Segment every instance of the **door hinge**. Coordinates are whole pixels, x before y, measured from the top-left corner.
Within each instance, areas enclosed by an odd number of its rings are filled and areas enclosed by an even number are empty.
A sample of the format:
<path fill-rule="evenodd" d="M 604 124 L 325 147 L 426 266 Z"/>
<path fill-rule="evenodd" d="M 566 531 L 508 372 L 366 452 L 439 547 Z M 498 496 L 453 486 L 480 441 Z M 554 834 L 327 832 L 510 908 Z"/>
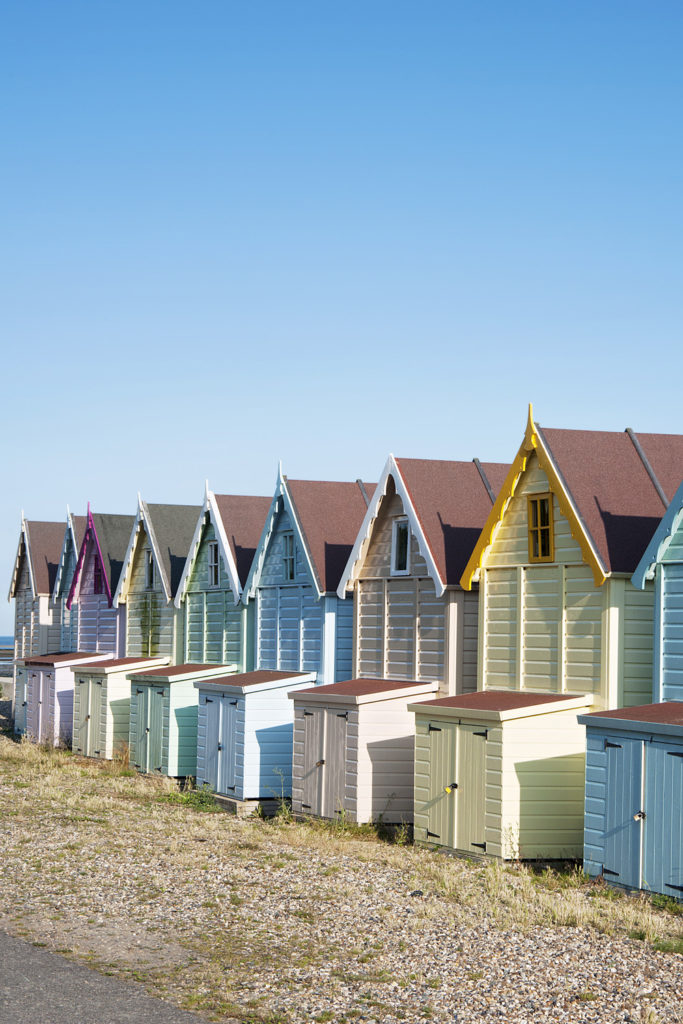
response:
<path fill-rule="evenodd" d="M 137 689 L 136 687 L 136 693 L 137 695 L 141 695 L 144 691 L 141 689 Z"/>
<path fill-rule="evenodd" d="M 611 742 L 605 739 L 604 744 L 604 749 L 612 748 L 621 749 L 622 745 L 620 744 Z"/>
<path fill-rule="evenodd" d="M 99 755 L 101 754 L 100 750 L 96 750 L 95 749 L 94 754 Z"/>
<path fill-rule="evenodd" d="M 235 701 L 230 701 L 230 706 L 237 706 L 238 702 L 237 700 L 233 700 Z"/>
<path fill-rule="evenodd" d="M 665 885 L 669 888 L 675 889 L 675 890 L 679 891 L 683 891 L 683 886 L 670 883 L 665 883 Z"/>
<path fill-rule="evenodd" d="M 348 711 L 347 711 L 343 713 L 337 713 L 337 717 L 343 718 L 347 720 L 348 720 Z"/>
<path fill-rule="evenodd" d="M 163 688 L 161 689 L 156 689 L 156 693 L 163 696 L 164 694 L 164 690 Z"/>
<path fill-rule="evenodd" d="M 670 756 L 674 757 L 683 758 L 683 751 L 679 752 L 680 751 L 667 751 L 667 755 Z"/>
<path fill-rule="evenodd" d="M 428 731 L 429 733 L 438 731 L 442 731 L 440 727 L 435 726 L 430 723 L 428 726 Z"/>
<path fill-rule="evenodd" d="M 314 713 L 309 711 L 305 711 L 304 709 L 303 714 L 303 716 L 313 716 Z"/>
<path fill-rule="evenodd" d="M 485 730 L 472 732 L 474 736 L 480 736 L 485 738 L 486 740 L 488 737 L 488 729 Z"/>
<path fill-rule="evenodd" d="M 311 805 L 306 804 L 302 803 L 302 809 L 310 809 L 311 807 Z"/>
<path fill-rule="evenodd" d="M 440 834 L 435 833 L 430 831 L 427 828 L 426 833 L 427 837 L 440 838 Z"/>
<path fill-rule="evenodd" d="M 486 842 L 482 843 L 473 842 L 472 841 L 471 846 L 482 849 L 485 853 L 486 849 Z"/>
<path fill-rule="evenodd" d="M 617 871 L 605 868 L 603 864 L 602 870 L 602 874 L 604 875 L 608 875 L 618 877 L 620 873 Z"/>
<path fill-rule="evenodd" d="M 205 698 L 205 703 L 210 703 L 214 702 L 214 699 L 212 698 L 207 698 L 209 697 Z"/>

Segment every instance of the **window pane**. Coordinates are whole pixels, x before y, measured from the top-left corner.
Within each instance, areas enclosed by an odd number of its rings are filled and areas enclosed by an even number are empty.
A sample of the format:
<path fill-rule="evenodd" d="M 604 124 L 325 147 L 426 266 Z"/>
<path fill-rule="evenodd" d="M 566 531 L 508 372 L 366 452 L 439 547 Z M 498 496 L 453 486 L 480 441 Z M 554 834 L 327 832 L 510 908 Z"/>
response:
<path fill-rule="evenodd" d="M 550 533 L 548 529 L 541 530 L 541 556 L 545 558 L 550 557 Z"/>
<path fill-rule="evenodd" d="M 530 502 L 531 520 L 531 527 L 535 529 L 538 525 L 538 502 L 535 498 Z"/>
<path fill-rule="evenodd" d="M 395 563 L 394 567 L 396 571 L 406 571 L 408 563 L 408 524 L 404 522 L 396 524 L 395 545 Z"/>
<path fill-rule="evenodd" d="M 540 525 L 543 527 L 548 527 L 550 522 L 549 515 L 549 500 L 545 498 L 539 500 Z"/>

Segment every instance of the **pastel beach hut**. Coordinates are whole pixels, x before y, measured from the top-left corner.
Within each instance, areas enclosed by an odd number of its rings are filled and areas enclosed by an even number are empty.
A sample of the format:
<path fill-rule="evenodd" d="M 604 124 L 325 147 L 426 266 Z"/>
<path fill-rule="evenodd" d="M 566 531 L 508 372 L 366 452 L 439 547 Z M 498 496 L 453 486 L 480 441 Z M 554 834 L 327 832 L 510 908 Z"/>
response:
<path fill-rule="evenodd" d="M 14 656 L 13 672 L 14 680 L 13 710 L 14 730 L 21 735 L 26 729 L 27 686 L 26 659 L 60 650 L 60 607 L 53 604 L 52 597 L 64 534 L 64 523 L 26 520 L 22 513 L 20 533 L 8 598 L 15 601 Z"/>
<path fill-rule="evenodd" d="M 148 504 L 139 497 L 137 511 L 123 560 L 123 565 L 113 602 L 116 607 L 125 606 L 127 621 L 125 657 L 164 657 L 174 663 L 182 663 L 184 650 L 183 615 L 174 601 L 195 530 L 200 507 L 193 505 Z"/>
<path fill-rule="evenodd" d="M 183 658 L 184 662 L 219 663 L 225 665 L 226 673 L 247 671 L 253 667 L 253 603 L 248 607 L 241 600 L 243 590 L 270 505 L 270 499 L 265 497 L 216 494 L 209 490 L 207 485 L 204 502 L 198 518 L 187 558 L 175 597 L 175 606 L 182 611 L 184 643 Z"/>
<path fill-rule="evenodd" d="M 71 745 L 73 731 L 74 685 L 73 671 L 81 664 L 109 660 L 113 655 L 108 652 L 94 654 L 90 652 L 67 652 L 33 657 L 25 659 L 26 683 L 25 733 L 32 741 L 54 745 Z"/>
<path fill-rule="evenodd" d="M 683 436 L 543 428 L 533 420 L 531 407 L 522 443 L 460 580 L 465 590 L 479 584 L 478 689 L 561 694 L 593 694 L 597 708 L 633 706 L 652 699 L 654 588 L 651 583 L 639 591 L 630 580 L 683 474 Z"/>
<path fill-rule="evenodd" d="M 78 605 L 74 602 L 69 606 L 68 599 L 77 564 L 80 548 L 87 525 L 87 517 L 74 515 L 67 508 L 67 522 L 55 580 L 52 599 L 54 608 L 59 610 L 60 624 L 60 652 L 69 652 L 78 650 Z"/>

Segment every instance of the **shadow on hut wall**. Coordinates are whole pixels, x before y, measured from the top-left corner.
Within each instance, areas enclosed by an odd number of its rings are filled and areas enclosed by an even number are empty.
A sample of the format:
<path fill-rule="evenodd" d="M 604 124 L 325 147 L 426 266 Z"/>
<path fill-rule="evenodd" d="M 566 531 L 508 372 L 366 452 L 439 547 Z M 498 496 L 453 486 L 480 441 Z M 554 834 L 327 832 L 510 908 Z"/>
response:
<path fill-rule="evenodd" d="M 255 735 L 259 750 L 259 797 L 291 797 L 292 785 L 293 721 L 255 730 Z M 245 778 L 249 773 L 249 750 L 244 750 L 243 755 L 245 766 Z"/>
<path fill-rule="evenodd" d="M 413 810 L 414 768 L 414 754 L 415 738 L 412 732 L 403 736 L 367 743 L 368 754 L 371 764 L 371 816 L 373 821 L 381 820 L 386 823 L 396 824 L 405 821 L 412 821 Z M 357 783 L 361 790 L 366 780 L 359 776 Z"/>
<path fill-rule="evenodd" d="M 584 829 L 585 753 L 575 753 L 552 758 L 516 762 L 515 767 L 518 790 L 518 809 L 514 805 L 514 800 L 503 803 L 503 846 L 508 845 L 508 855 L 522 859 L 574 859 L 582 857 Z M 516 809 L 519 813 L 515 824 L 514 819 Z"/>

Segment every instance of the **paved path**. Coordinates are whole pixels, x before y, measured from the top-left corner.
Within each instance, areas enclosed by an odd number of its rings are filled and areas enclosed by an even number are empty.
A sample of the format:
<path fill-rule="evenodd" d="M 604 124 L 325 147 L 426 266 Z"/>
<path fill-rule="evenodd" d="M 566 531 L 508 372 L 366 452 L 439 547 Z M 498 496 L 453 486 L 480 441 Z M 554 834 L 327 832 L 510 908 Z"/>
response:
<path fill-rule="evenodd" d="M 148 997 L 141 986 L 102 975 L 93 970 L 0 932 L 0 1024 L 201 1024 L 206 1024 L 205 1019 L 180 1010 L 165 1002 Z"/>

